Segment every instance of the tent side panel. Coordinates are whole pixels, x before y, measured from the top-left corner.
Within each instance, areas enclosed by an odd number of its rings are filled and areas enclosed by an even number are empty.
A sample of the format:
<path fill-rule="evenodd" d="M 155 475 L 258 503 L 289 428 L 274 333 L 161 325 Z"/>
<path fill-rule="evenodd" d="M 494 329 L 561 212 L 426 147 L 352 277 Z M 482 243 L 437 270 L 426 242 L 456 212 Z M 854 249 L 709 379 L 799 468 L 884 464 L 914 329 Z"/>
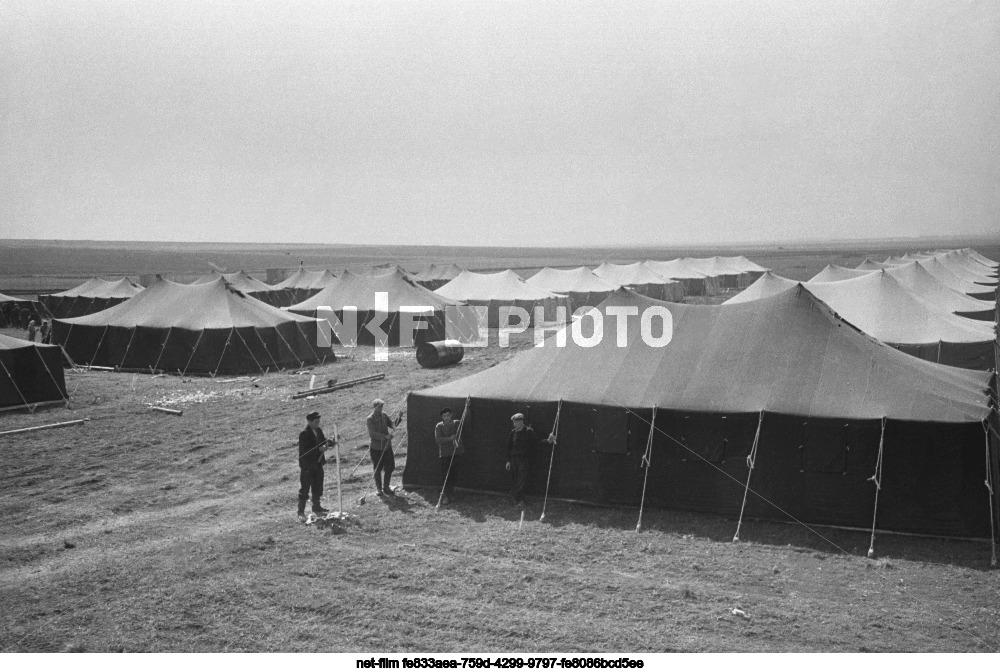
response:
<path fill-rule="evenodd" d="M 984 483 L 986 479 L 983 431 L 979 423 L 963 425 L 905 424 L 891 421 L 887 423 L 883 463 L 882 488 L 879 501 L 878 526 L 883 529 L 950 536 L 989 537 L 989 511 Z"/>

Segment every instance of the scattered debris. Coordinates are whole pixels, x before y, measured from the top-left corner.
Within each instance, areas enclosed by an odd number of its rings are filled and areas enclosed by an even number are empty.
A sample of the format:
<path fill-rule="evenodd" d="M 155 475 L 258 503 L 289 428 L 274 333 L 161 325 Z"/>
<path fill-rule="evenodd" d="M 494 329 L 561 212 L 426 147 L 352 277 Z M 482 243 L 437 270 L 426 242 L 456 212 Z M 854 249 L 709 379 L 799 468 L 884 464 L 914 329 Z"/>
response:
<path fill-rule="evenodd" d="M 178 409 L 172 409 L 156 406 L 150 406 L 150 410 L 157 411 L 169 414 L 180 416 L 183 414 L 183 411 Z"/>
<path fill-rule="evenodd" d="M 85 423 L 91 419 L 89 418 L 84 418 L 82 419 L 69 421 L 19 429 L 11 430 L 0 432 L 0 436 L 16 434 L 49 429 L 71 426 Z"/>
<path fill-rule="evenodd" d="M 364 383 L 385 379 L 385 373 L 380 373 L 369 376 L 340 383 L 336 383 L 320 389 L 314 390 L 308 390 L 293 394 L 291 399 L 300 399 L 316 395 L 324 394 L 356 385 Z"/>

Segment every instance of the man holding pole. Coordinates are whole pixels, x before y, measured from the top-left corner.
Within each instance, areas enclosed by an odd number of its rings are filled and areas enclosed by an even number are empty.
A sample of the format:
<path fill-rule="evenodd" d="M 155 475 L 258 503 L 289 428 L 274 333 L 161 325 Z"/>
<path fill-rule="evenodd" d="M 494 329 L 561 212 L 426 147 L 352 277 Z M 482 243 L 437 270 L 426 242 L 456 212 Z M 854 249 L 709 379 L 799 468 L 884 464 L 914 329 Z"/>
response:
<path fill-rule="evenodd" d="M 538 447 L 538 440 L 532 428 L 524 424 L 525 416 L 519 412 L 513 415 L 511 419 L 513 425 L 508 442 L 508 458 L 505 469 L 512 475 L 511 501 L 514 505 L 521 508 L 525 507 L 524 492 L 527 485 L 529 466 L 529 456 L 536 452 Z M 554 435 L 550 433 L 545 442 L 552 444 L 556 440 Z"/>
<path fill-rule="evenodd" d="M 370 456 L 374 469 L 374 477 L 377 494 L 381 496 L 394 497 L 395 495 L 390 485 L 391 475 L 395 467 L 394 456 L 391 443 L 395 425 L 399 423 L 402 413 L 399 414 L 394 422 L 383 411 L 384 401 L 376 398 L 373 402 L 373 412 L 365 419 L 370 439 Z"/>
<path fill-rule="evenodd" d="M 458 435 L 460 423 L 454 420 L 451 408 L 443 408 L 440 414 L 441 420 L 435 427 L 435 440 L 438 446 L 443 482 L 443 491 L 441 503 L 445 505 L 453 502 L 454 487 L 460 462 L 460 456 L 465 452 Z"/>
<path fill-rule="evenodd" d="M 299 449 L 300 485 L 298 500 L 298 515 L 301 519 L 305 519 L 305 506 L 311 491 L 312 501 L 312 511 L 317 514 L 325 514 L 329 511 L 321 506 L 321 499 L 323 492 L 325 453 L 328 447 L 332 447 L 336 442 L 326 438 L 320 426 L 321 413 L 311 412 L 306 417 L 308 425 L 299 435 Z"/>

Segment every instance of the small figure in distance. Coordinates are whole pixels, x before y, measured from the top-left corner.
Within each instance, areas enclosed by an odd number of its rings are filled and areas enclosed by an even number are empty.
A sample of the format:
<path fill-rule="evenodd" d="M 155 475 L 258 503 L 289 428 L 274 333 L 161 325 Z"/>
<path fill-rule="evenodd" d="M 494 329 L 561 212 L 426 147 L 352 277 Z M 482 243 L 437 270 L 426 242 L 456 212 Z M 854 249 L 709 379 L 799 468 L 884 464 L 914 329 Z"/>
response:
<path fill-rule="evenodd" d="M 524 492 L 527 484 L 529 468 L 529 456 L 536 452 L 539 442 L 532 428 L 524 424 L 525 416 L 520 411 L 511 417 L 513 428 L 510 433 L 508 444 L 508 457 L 505 469 L 512 475 L 511 500 L 513 505 L 521 508 L 525 506 Z M 545 442 L 552 444 L 556 441 L 554 435 L 550 433 Z"/>
<path fill-rule="evenodd" d="M 307 426 L 299 435 L 300 488 L 298 496 L 298 515 L 300 519 L 305 519 L 305 505 L 309 498 L 311 490 L 312 502 L 312 511 L 317 514 L 325 514 L 329 511 L 321 506 L 321 501 L 323 490 L 325 453 L 328 448 L 335 445 L 335 440 L 327 439 L 320 426 L 321 415 L 317 412 L 311 412 L 306 416 Z"/>

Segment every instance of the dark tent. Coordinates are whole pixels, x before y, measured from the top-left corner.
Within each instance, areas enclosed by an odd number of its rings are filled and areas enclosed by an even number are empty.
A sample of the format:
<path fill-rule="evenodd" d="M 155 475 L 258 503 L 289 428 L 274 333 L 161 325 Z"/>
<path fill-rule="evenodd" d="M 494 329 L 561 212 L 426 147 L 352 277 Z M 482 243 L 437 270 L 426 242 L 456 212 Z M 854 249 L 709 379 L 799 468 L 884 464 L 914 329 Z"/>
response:
<path fill-rule="evenodd" d="M 315 320 L 288 313 L 246 295 L 230 286 L 222 279 L 203 284 L 185 285 L 158 278 L 154 283 L 131 299 L 99 313 L 81 317 L 53 321 L 53 342 L 64 345 L 68 354 L 76 364 L 106 366 L 134 370 L 162 370 L 193 374 L 240 374 L 299 367 L 320 362 L 331 355 L 330 349 L 319 347 Z"/>
<path fill-rule="evenodd" d="M 22 308 L 27 308 L 31 311 L 37 310 L 37 303 L 31 299 L 24 297 L 15 297 L 0 293 L 0 327 L 20 327 L 20 312 Z"/>
<path fill-rule="evenodd" d="M 749 477 L 746 516 L 856 527 L 872 526 L 876 491 L 869 479 L 878 472 L 882 488 L 877 507 L 877 528 L 897 531 L 960 536 L 990 536 L 991 513 L 984 481 L 997 482 L 995 444 L 984 454 L 984 421 L 990 414 L 988 385 L 992 374 L 939 365 L 909 357 L 859 332 L 803 287 L 796 285 L 781 293 L 752 302 L 723 306 L 668 304 L 625 292 L 616 293 L 602 306 L 635 306 L 641 314 L 667 312 L 673 321 L 669 343 L 643 341 L 640 316 L 628 320 L 625 348 L 612 336 L 586 348 L 568 339 L 564 347 L 552 347 L 558 335 L 487 370 L 437 387 L 411 392 L 408 401 L 408 455 L 403 482 L 410 486 L 441 486 L 440 468 L 433 430 L 442 406 L 461 410 L 469 397 L 471 410 L 462 432 L 466 450 L 457 486 L 501 493 L 507 489 L 506 442 L 512 413 L 522 411 L 541 438 L 549 433 L 561 401 L 559 436 L 551 474 L 551 496 L 609 503 L 639 505 L 643 490 L 643 460 L 655 408 L 655 422 L 645 503 L 737 516 Z M 544 494 L 551 451 L 545 445 L 533 458 L 528 496 Z M 666 330 L 652 326 L 651 338 L 660 337 Z"/>
<path fill-rule="evenodd" d="M 439 288 L 463 273 L 463 269 L 454 264 L 443 266 L 432 263 L 428 269 L 414 276 L 414 279 L 421 285 L 433 291 Z"/>
<path fill-rule="evenodd" d="M 710 277 L 703 272 L 694 268 L 684 260 L 676 259 L 666 261 L 652 260 L 644 262 L 646 266 L 662 277 L 681 282 L 683 295 L 700 296 L 713 296 L 718 294 L 720 287 L 718 278 Z"/>
<path fill-rule="evenodd" d="M 105 280 L 95 277 L 76 287 L 60 293 L 39 296 L 39 300 L 54 318 L 76 317 L 96 313 L 123 302 L 141 292 L 143 288 L 124 277 L 116 280 Z"/>
<path fill-rule="evenodd" d="M 294 313 L 315 318 L 321 317 L 319 309 L 325 307 L 332 311 L 337 321 L 345 323 L 345 308 L 352 307 L 356 310 L 356 332 L 346 333 L 336 324 L 332 324 L 335 340 L 347 344 L 373 345 L 379 342 L 372 330 L 377 328 L 385 332 L 385 345 L 397 346 L 401 343 L 400 329 L 412 324 L 413 341 L 409 343 L 403 338 L 403 343 L 408 345 L 445 339 L 446 335 L 445 311 L 447 307 L 461 305 L 420 286 L 398 268 L 380 275 L 359 275 L 346 271 L 327 287 L 308 299 L 285 309 Z"/>
<path fill-rule="evenodd" d="M 585 267 L 567 270 L 545 267 L 526 280 L 527 283 L 551 293 L 567 295 L 568 299 L 570 312 L 589 306 L 595 306 L 607 299 L 613 292 L 619 289 L 621 285 L 611 283 L 599 277 Z"/>
<path fill-rule="evenodd" d="M 446 298 L 473 306 L 484 307 L 486 312 L 485 326 L 496 328 L 508 323 L 508 316 L 515 314 L 507 311 L 512 308 L 518 308 L 527 312 L 529 326 L 536 326 L 536 309 L 544 322 L 557 322 L 560 318 L 559 306 L 564 306 L 566 318 L 570 315 L 568 297 L 541 289 L 528 283 L 511 269 L 493 273 L 480 273 L 464 271 L 457 277 L 439 288 L 436 292 Z"/>
<path fill-rule="evenodd" d="M 59 346 L 54 345 L 44 345 L 6 336 L 0 334 L 0 408 L 8 408 L 69 399 L 64 378 L 63 359 Z"/>
<path fill-rule="evenodd" d="M 685 293 L 685 286 L 683 282 L 663 275 L 654 268 L 653 262 L 637 262 L 630 264 L 616 264 L 605 262 L 593 269 L 593 274 L 611 284 L 621 287 L 625 287 L 642 295 L 659 300 L 674 301 L 680 302 L 683 298 Z"/>
<path fill-rule="evenodd" d="M 215 281 L 222 277 L 235 289 L 247 295 L 273 306 L 288 305 L 284 302 L 287 297 L 286 293 L 271 286 L 253 277 L 243 270 L 236 272 L 224 274 L 214 271 L 195 280 L 192 284 L 203 284 Z"/>
<path fill-rule="evenodd" d="M 743 288 L 753 281 L 750 274 L 745 274 L 740 270 L 733 267 L 719 257 L 712 257 L 708 258 L 685 258 L 681 260 L 690 268 L 705 273 L 708 277 L 716 279 L 720 288 L 731 289 Z M 762 269 L 761 273 L 766 269 Z"/>
<path fill-rule="evenodd" d="M 306 300 L 333 282 L 337 278 L 328 270 L 319 270 L 309 271 L 300 266 L 294 274 L 271 287 L 282 296 L 279 305 L 289 306 Z"/>

